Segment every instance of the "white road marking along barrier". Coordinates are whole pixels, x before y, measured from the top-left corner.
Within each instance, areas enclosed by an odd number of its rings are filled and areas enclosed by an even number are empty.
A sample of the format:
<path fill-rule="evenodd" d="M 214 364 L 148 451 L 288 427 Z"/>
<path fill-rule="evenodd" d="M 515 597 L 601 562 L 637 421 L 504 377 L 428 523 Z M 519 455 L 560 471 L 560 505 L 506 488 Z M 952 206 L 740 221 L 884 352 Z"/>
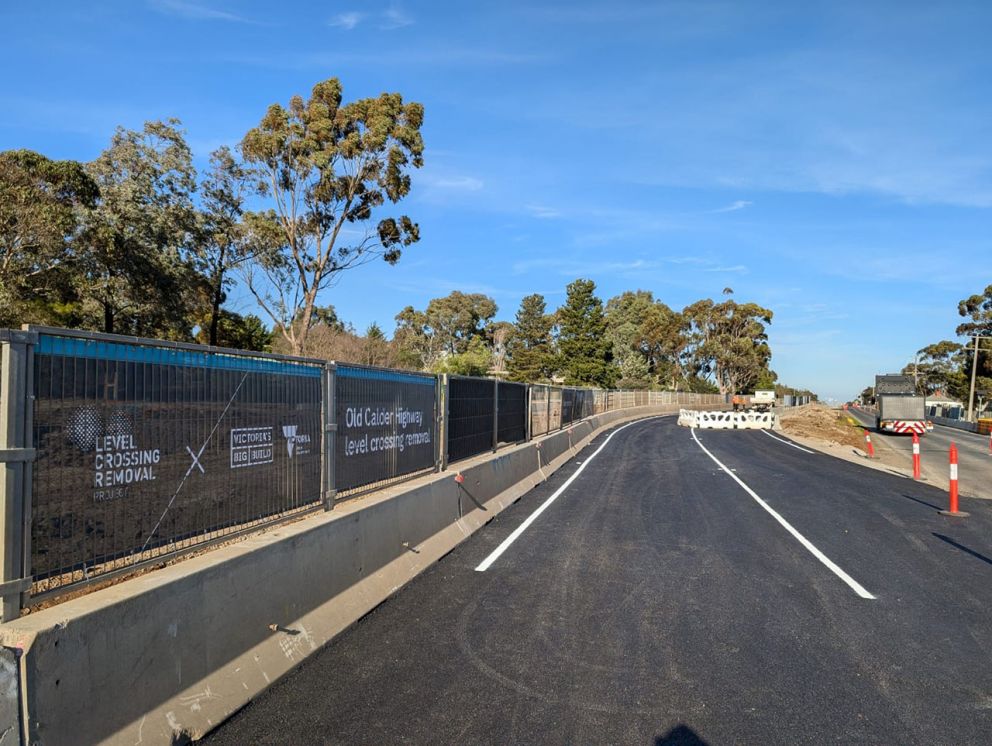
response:
<path fill-rule="evenodd" d="M 701 443 L 693 429 L 692 437 L 703 451 L 726 473 L 765 510 L 774 518 L 816 558 L 849 586 L 861 598 L 872 600 L 876 598 L 824 554 L 790 524 L 734 473 L 721 462 Z"/>
<path fill-rule="evenodd" d="M 815 454 L 814 450 L 807 449 L 796 444 L 779 437 L 773 435 L 766 430 L 761 431 L 768 436 L 780 442 L 790 446 L 807 453 L 811 454 Z"/>
<path fill-rule="evenodd" d="M 486 558 L 474 569 L 479 572 L 485 572 L 536 519 L 542 513 L 559 497 L 606 446 L 614 435 L 628 427 L 658 417 L 650 417 L 628 423 L 611 432 L 595 452 L 579 466 L 577 470 Z"/>

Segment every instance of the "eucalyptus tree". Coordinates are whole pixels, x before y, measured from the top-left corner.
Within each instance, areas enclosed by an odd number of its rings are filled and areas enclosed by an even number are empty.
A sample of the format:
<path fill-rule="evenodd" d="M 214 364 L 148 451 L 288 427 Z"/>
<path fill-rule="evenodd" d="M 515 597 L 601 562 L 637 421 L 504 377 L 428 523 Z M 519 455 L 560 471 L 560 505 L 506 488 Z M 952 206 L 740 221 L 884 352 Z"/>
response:
<path fill-rule="evenodd" d="M 80 162 L 72 161 L 54 161 L 32 150 L 0 151 L 0 325 L 14 325 L 23 321 L 56 321 L 57 309 L 67 305 L 67 279 L 78 250 L 76 242 L 87 224 L 88 214 L 97 201 L 99 190 Z"/>
<path fill-rule="evenodd" d="M 198 223 L 196 261 L 204 279 L 208 308 L 206 322 L 207 340 L 210 345 L 218 345 L 220 327 L 224 314 L 221 307 L 234 280 L 231 272 L 245 261 L 250 254 L 250 236 L 243 220 L 246 198 L 253 189 L 257 190 L 257 173 L 240 162 L 226 145 L 210 154 L 210 167 L 200 186 L 201 204 Z"/>
<path fill-rule="evenodd" d="M 772 320 L 773 312 L 755 303 L 739 303 L 730 298 L 718 304 L 709 299 L 698 301 L 685 308 L 682 313 L 688 324 L 689 343 L 684 355 L 698 377 L 712 377 L 722 394 L 733 393 L 753 387 L 769 366 L 771 355 L 766 329 Z"/>
<path fill-rule="evenodd" d="M 286 107 L 273 103 L 257 126 L 247 133 L 239 146 L 246 165 L 262 173 L 258 194 L 269 206 L 248 217 L 249 226 L 259 237 L 254 254 L 243 266 L 245 284 L 295 352 L 302 355 L 321 293 L 340 279 L 341 274 L 379 257 L 394 265 L 404 248 L 419 240 L 419 226 L 406 215 L 372 218 L 387 202 L 396 204 L 409 194 L 411 187 L 410 167 L 422 167 L 424 146 L 421 134 L 424 112 L 421 103 L 405 103 L 397 92 L 342 104 L 342 85 L 335 77 L 314 85 L 309 100 L 295 95 Z"/>
<path fill-rule="evenodd" d="M 191 337 L 191 319 L 201 281 L 193 262 L 197 213 L 192 202 L 197 180 L 191 154 L 178 120 L 146 122 L 141 130 L 117 129 L 108 148 L 86 169 L 99 188 L 99 199 L 86 232 L 85 249 L 76 257 L 78 272 L 74 273 L 76 290 L 81 302 L 85 325 L 100 327 L 103 331 L 180 338 Z"/>
<path fill-rule="evenodd" d="M 425 370 L 435 369 L 442 360 L 448 357 L 467 353 L 475 340 L 487 343 L 486 331 L 498 310 L 495 300 L 483 294 L 454 291 L 447 296 L 432 299 L 424 312 L 409 306 L 396 315 L 397 327 L 394 338 L 401 351 L 401 357 L 409 364 Z M 475 359 L 479 358 L 478 350 L 474 350 Z"/>

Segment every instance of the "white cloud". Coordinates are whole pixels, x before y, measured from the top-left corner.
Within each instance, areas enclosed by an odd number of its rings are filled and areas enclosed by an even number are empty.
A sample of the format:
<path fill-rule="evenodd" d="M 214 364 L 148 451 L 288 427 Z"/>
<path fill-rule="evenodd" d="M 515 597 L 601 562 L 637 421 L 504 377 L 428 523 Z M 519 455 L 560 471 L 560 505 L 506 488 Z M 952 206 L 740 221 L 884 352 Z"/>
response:
<path fill-rule="evenodd" d="M 583 276 L 587 277 L 640 272 L 647 270 L 656 269 L 660 266 L 658 262 L 640 259 L 629 261 L 614 262 L 598 261 L 589 261 L 562 259 L 537 259 L 513 263 L 513 273 L 522 274 L 532 270 L 550 270 L 559 275 L 568 277 Z"/>
<path fill-rule="evenodd" d="M 748 273 L 748 268 L 744 265 L 737 264 L 739 265 L 727 266 L 718 266 L 704 269 L 703 272 L 726 273 Z"/>
<path fill-rule="evenodd" d="M 191 20 L 212 20 L 242 23 L 255 23 L 249 19 L 229 12 L 182 0 L 151 0 L 151 6 L 161 12 Z"/>
<path fill-rule="evenodd" d="M 550 207 L 538 204 L 528 204 L 526 207 L 533 217 L 543 219 L 552 219 L 561 217 L 561 212 L 555 208 Z"/>
<path fill-rule="evenodd" d="M 382 13 L 383 20 L 380 28 L 386 30 L 392 30 L 412 25 L 415 21 L 412 17 L 396 5 L 391 5 L 387 10 Z"/>
<path fill-rule="evenodd" d="M 737 211 L 744 209 L 754 203 L 746 200 L 737 200 L 729 205 L 712 211 L 715 213 L 723 213 Z"/>
<path fill-rule="evenodd" d="M 484 183 L 479 179 L 468 176 L 459 176 L 457 177 L 440 178 L 429 182 L 430 186 L 441 189 L 469 192 L 475 192 L 483 189 Z"/>
<path fill-rule="evenodd" d="M 364 14 L 356 11 L 349 11 L 335 15 L 328 23 L 329 26 L 346 30 L 352 30 L 357 27 L 364 17 Z"/>

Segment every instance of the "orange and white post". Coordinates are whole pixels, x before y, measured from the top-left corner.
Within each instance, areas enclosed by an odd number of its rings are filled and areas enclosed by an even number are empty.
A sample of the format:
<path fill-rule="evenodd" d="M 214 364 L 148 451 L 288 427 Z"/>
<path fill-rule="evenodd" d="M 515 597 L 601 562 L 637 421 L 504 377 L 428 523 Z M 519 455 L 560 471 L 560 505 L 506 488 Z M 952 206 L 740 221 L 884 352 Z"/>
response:
<path fill-rule="evenodd" d="M 939 512 L 943 515 L 961 517 L 965 517 L 970 514 L 959 510 L 958 475 L 958 453 L 956 444 L 952 442 L 950 446 L 949 459 L 949 510 Z"/>
<path fill-rule="evenodd" d="M 870 436 L 870 434 L 867 429 L 865 431 L 866 449 L 869 459 L 876 457 Z"/>
<path fill-rule="evenodd" d="M 918 434 L 914 431 L 913 436 L 913 458 L 912 456 L 913 464 L 913 478 L 918 481 L 921 477 L 920 448 L 920 442 Z"/>

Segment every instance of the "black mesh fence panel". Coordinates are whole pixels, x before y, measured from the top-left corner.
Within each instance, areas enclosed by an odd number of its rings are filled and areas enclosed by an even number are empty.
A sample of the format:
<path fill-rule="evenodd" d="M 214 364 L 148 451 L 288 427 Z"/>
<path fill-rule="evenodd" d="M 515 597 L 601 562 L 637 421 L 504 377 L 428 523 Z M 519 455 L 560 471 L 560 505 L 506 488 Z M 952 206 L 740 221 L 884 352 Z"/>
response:
<path fill-rule="evenodd" d="M 34 443 L 38 453 L 33 472 L 32 537 L 32 573 L 43 582 L 34 592 L 42 592 L 201 542 L 320 502 L 321 366 L 268 358 L 41 334 L 35 353 Z"/>
<path fill-rule="evenodd" d="M 523 384 L 504 382 L 499 382 L 498 387 L 498 443 L 515 443 L 525 440 L 527 436 L 527 386 Z"/>
<path fill-rule="evenodd" d="M 494 425 L 495 389 L 493 380 L 450 376 L 448 386 L 448 416 L 449 432 L 447 440 L 449 461 L 454 461 L 492 450 L 494 444 L 493 431 Z"/>
<path fill-rule="evenodd" d="M 401 478 L 434 469 L 437 461 L 436 422 L 436 378 L 432 375 L 340 364 L 336 369 L 335 388 L 337 433 L 335 445 L 335 483 L 340 496 L 394 482 Z"/>

